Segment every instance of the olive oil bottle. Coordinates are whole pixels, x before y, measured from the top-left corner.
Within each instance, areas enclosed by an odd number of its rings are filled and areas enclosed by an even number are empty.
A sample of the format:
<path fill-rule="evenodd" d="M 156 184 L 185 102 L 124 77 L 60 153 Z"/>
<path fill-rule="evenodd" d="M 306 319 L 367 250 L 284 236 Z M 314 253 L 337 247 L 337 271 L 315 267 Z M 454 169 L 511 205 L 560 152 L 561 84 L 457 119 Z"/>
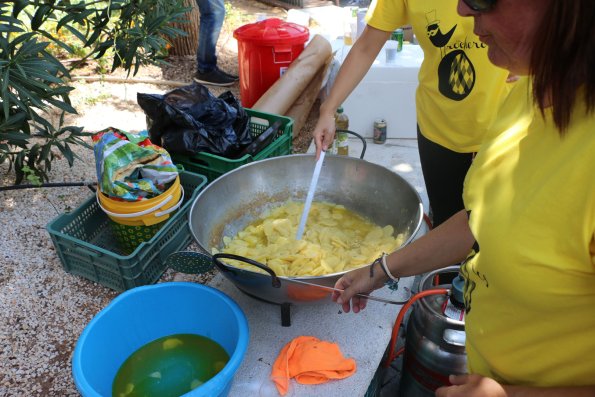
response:
<path fill-rule="evenodd" d="M 335 142 L 337 150 L 337 155 L 342 155 L 349 156 L 348 133 L 339 131 L 342 130 L 349 130 L 349 120 L 348 116 L 344 112 L 343 107 L 339 107 L 336 111 L 335 116 L 335 121 L 336 137 Z"/>

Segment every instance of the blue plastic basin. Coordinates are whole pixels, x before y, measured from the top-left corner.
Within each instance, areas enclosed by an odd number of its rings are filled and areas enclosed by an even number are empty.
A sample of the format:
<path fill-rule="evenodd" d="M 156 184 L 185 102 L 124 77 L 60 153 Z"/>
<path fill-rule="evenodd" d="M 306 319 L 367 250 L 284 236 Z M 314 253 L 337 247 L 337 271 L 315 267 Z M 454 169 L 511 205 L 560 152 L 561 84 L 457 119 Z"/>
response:
<path fill-rule="evenodd" d="M 174 334 L 187 333 L 202 335 L 219 343 L 229 354 L 230 360 L 218 374 L 199 387 L 184 395 L 193 397 L 204 396 L 227 396 L 234 376 L 242 361 L 248 346 L 249 334 L 247 319 L 238 305 L 225 294 L 213 288 L 198 284 L 182 282 L 172 282 L 140 287 L 126 291 L 113 300 L 107 307 L 97 314 L 85 328 L 77 342 L 72 361 L 74 381 L 78 389 L 84 397 L 111 397 L 113 381 L 119 368 L 128 357 L 139 348 L 158 338 Z"/>

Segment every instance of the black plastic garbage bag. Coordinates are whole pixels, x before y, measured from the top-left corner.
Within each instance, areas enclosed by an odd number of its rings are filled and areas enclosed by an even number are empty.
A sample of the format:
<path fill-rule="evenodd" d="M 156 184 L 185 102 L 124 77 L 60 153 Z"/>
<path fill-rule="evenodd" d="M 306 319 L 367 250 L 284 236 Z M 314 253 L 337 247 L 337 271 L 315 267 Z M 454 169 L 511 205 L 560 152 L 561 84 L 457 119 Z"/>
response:
<path fill-rule="evenodd" d="M 223 156 L 233 158 L 245 147 L 252 142 L 249 127 L 249 117 L 238 101 L 229 90 L 216 98 L 204 85 L 194 83 L 174 90 L 163 95 L 138 93 L 136 100 L 149 119 L 149 135 L 152 142 L 163 147 L 170 153 L 193 155 L 199 152 L 206 152 Z"/>

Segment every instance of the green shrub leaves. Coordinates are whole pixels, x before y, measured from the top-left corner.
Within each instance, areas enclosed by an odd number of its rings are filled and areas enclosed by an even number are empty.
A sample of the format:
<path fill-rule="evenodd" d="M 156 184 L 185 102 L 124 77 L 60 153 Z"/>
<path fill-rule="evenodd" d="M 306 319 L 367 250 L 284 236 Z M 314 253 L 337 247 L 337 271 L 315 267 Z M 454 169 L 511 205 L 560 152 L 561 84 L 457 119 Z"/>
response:
<path fill-rule="evenodd" d="M 70 103 L 69 94 L 71 90 L 69 71 L 49 50 L 48 45 L 53 44 L 70 54 L 84 52 L 82 59 L 112 57 L 111 71 L 122 67 L 135 75 L 141 65 L 161 62 L 159 57 L 171 37 L 185 33 L 172 27 L 171 23 L 183 23 L 187 10 L 183 5 L 183 0 L 114 0 L 108 1 L 86 0 L 11 0 L 0 2 L 0 163 L 8 162 L 10 171 L 14 171 L 16 185 L 24 179 L 47 180 L 52 161 L 60 154 L 72 165 L 76 156 L 72 150 L 71 145 L 86 145 L 83 137 L 91 135 L 78 126 L 63 126 L 65 114 L 77 113 Z M 52 123 L 52 114 L 59 114 L 58 123 Z M 69 40 L 63 39 L 66 33 Z"/>

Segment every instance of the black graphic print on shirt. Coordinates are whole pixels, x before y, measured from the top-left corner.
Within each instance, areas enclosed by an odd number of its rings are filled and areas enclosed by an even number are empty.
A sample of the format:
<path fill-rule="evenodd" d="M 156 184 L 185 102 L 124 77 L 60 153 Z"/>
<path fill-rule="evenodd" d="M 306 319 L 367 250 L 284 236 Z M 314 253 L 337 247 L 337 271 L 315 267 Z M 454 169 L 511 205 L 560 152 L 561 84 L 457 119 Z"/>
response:
<path fill-rule="evenodd" d="M 445 33 L 443 28 L 435 17 L 436 11 L 427 13 L 427 17 L 428 23 L 426 27 L 426 32 L 431 43 L 440 50 L 442 58 L 438 68 L 438 87 L 441 94 L 450 99 L 458 101 L 462 100 L 468 96 L 474 87 L 476 76 L 475 68 L 464 50 L 467 48 L 479 48 L 484 47 L 484 44 L 479 42 L 470 43 L 457 40 L 451 43 L 451 39 L 457 27 L 456 24 Z"/>
<path fill-rule="evenodd" d="M 481 283 L 487 288 L 489 288 L 489 282 L 485 274 L 483 274 L 476 270 L 475 269 L 471 269 L 467 262 L 477 255 L 480 251 L 480 247 L 477 241 L 475 241 L 470 253 L 462 264 L 460 270 L 461 274 L 465 280 L 464 290 L 464 294 L 465 308 L 466 314 L 470 313 L 472 306 L 472 296 L 476 286 L 476 282 L 472 280 L 470 272 L 474 274 L 477 280 Z M 467 211 L 468 220 L 471 215 L 471 211 Z"/>

